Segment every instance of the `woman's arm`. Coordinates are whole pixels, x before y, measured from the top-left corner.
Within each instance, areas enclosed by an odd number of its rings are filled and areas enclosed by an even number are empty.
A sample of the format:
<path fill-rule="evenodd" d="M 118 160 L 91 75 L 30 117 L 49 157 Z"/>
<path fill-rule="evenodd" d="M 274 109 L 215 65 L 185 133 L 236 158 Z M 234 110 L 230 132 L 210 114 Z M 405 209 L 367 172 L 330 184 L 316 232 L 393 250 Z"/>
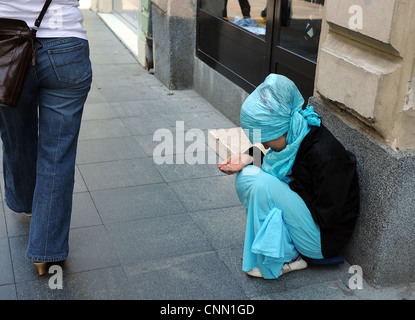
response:
<path fill-rule="evenodd" d="M 260 167 L 261 167 L 264 155 L 262 151 L 257 146 L 253 146 L 242 154 L 235 154 L 231 156 L 223 162 L 217 165 L 220 170 L 225 173 L 230 175 L 236 173 L 238 173 L 243 170 L 246 166 L 250 165 L 254 165 Z"/>

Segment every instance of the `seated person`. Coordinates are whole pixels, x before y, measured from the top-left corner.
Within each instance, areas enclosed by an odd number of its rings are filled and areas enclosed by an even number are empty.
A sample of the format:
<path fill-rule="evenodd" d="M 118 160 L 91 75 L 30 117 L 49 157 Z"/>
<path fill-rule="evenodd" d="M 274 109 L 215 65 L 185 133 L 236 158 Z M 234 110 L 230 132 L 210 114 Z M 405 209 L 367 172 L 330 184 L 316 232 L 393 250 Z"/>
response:
<path fill-rule="evenodd" d="M 301 257 L 313 259 L 323 259 L 337 256 L 351 237 L 359 210 L 359 189 L 355 157 L 343 147 L 339 141 L 322 125 L 320 117 L 310 105 L 303 111 L 304 100 L 294 83 L 284 76 L 272 74 L 245 100 L 241 110 L 241 124 L 252 144 L 261 143 L 269 150 L 266 155 L 252 147 L 247 154 L 234 154 L 217 167 L 226 174 L 236 174 L 236 192 L 247 214 L 247 220 L 243 258 L 243 270 L 250 276 L 274 279 L 285 273 L 306 268 L 308 263 Z M 255 160 L 261 163 L 260 167 L 253 165 Z"/>

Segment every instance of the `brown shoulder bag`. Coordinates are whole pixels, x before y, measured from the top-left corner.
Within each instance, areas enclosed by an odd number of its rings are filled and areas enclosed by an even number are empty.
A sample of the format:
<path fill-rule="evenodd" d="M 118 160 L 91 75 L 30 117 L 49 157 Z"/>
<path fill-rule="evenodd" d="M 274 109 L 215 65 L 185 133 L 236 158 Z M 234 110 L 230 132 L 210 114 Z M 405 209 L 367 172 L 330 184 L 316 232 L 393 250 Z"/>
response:
<path fill-rule="evenodd" d="M 37 30 L 40 26 L 42 20 L 52 0 L 47 0 L 44 5 L 38 18 L 35 22 L 35 27 L 30 29 L 24 20 L 0 18 L 0 106 L 17 107 L 20 97 L 30 65 L 36 65 L 35 46 L 36 36 Z"/>

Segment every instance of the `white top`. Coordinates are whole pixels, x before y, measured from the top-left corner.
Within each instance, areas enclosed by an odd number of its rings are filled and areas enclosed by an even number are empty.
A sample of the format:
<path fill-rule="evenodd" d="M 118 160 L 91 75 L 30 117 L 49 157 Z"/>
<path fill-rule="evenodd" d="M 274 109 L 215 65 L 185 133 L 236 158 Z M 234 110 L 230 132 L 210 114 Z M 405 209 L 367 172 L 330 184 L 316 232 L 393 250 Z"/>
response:
<path fill-rule="evenodd" d="M 42 38 L 78 37 L 77 38 L 87 39 L 86 32 L 82 25 L 83 21 L 83 16 L 79 6 L 78 0 L 52 0 L 52 1 L 43 19 L 40 27 L 37 33 L 37 37 Z M 33 27 L 36 19 L 37 19 L 42 9 L 45 2 L 44 0 L 0 0 L 0 17 L 5 18 L 24 20 L 28 25 L 29 27 Z"/>

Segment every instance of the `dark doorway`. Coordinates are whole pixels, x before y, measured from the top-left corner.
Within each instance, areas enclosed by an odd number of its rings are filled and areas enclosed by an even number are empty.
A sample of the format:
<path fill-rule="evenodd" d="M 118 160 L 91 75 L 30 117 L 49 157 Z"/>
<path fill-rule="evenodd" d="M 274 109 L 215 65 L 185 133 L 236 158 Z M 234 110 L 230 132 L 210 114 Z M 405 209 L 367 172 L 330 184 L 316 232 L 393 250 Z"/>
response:
<path fill-rule="evenodd" d="M 324 12 L 324 0 L 198 0 L 197 17 L 197 56 L 211 67 L 250 93 L 271 73 L 283 74 L 291 79 L 297 84 L 305 99 L 313 95 L 315 73 L 322 19 Z"/>

